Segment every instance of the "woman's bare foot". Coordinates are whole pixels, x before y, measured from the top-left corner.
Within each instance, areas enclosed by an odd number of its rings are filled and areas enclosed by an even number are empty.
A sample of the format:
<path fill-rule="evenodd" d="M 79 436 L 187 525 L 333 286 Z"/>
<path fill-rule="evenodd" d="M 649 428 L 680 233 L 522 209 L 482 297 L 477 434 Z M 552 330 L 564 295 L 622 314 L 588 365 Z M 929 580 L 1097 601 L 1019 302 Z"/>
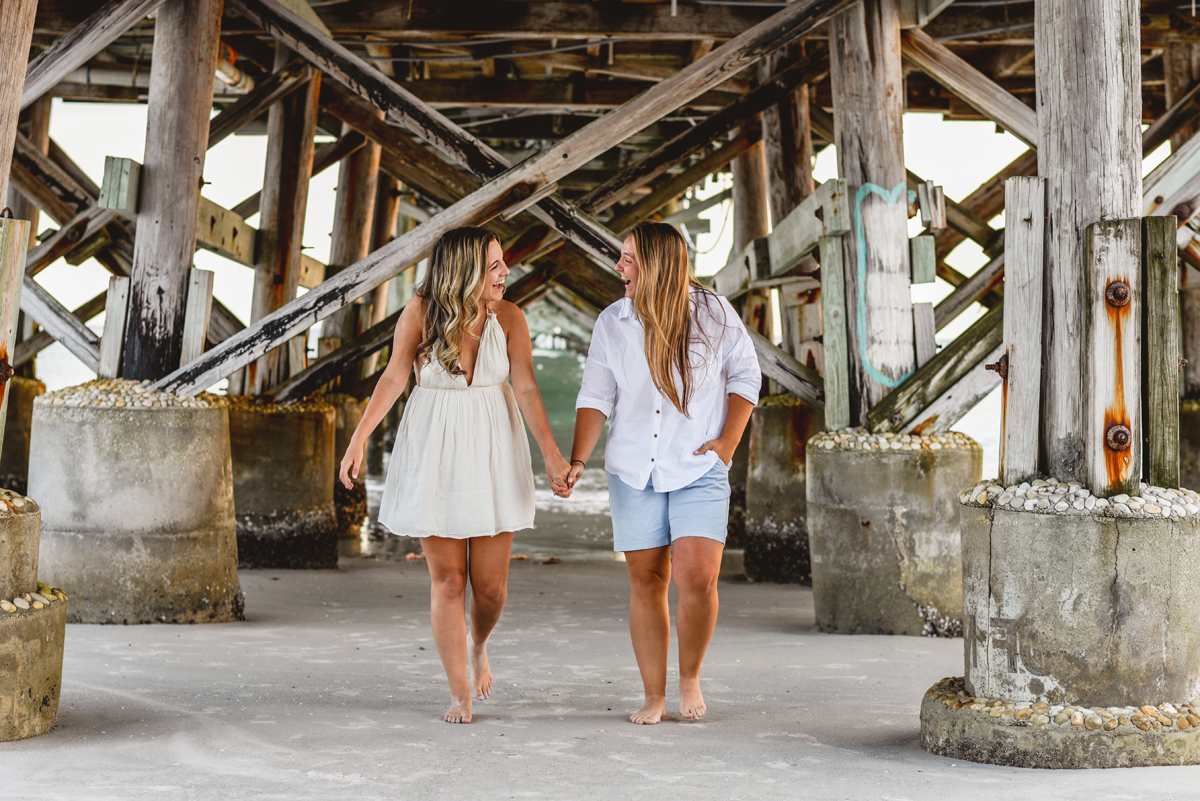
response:
<path fill-rule="evenodd" d="M 665 711 L 665 696 L 647 696 L 645 703 L 642 708 L 630 716 L 630 721 L 636 724 L 653 725 L 659 723 Z"/>
<path fill-rule="evenodd" d="M 474 694 L 475 699 L 482 700 L 488 698 L 493 685 L 493 681 L 486 650 L 486 643 L 477 646 L 470 640 L 468 644 L 471 665 Z"/>
<path fill-rule="evenodd" d="M 451 723 L 470 723 L 472 719 L 472 703 L 470 698 L 460 699 L 456 699 L 452 697 L 452 703 L 449 709 L 444 716 L 445 721 Z"/>
<path fill-rule="evenodd" d="M 698 678 L 688 678 L 680 677 L 680 694 L 679 713 L 685 719 L 697 719 L 703 717 L 707 710 L 700 688 Z"/>

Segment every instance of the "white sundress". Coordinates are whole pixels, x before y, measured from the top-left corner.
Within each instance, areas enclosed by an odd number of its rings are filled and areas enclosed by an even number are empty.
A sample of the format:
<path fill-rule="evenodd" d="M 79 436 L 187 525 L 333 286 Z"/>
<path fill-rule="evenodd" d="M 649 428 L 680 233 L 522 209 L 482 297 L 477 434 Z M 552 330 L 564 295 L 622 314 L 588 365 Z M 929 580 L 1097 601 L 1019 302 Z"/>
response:
<path fill-rule="evenodd" d="M 435 536 L 460 539 L 533 528 L 535 507 L 531 457 L 522 417 L 508 381 L 510 367 L 504 330 L 490 310 L 482 333 L 471 386 L 464 376 L 451 376 L 434 357 L 420 369 L 420 382 L 406 403 L 389 466 L 379 512 L 379 522 L 396 535 L 419 537 Z"/>

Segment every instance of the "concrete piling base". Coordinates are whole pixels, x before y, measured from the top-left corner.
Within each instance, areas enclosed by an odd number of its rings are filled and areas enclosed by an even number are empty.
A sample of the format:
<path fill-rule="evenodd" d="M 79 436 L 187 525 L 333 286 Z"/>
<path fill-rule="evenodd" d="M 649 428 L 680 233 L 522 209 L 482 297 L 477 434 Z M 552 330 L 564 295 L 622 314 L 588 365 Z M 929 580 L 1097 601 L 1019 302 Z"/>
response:
<path fill-rule="evenodd" d="M 337 537 L 348 539 L 358 537 L 363 523 L 368 513 L 366 488 L 367 466 L 365 458 L 359 477 L 351 489 L 347 489 L 338 478 L 341 461 L 348 450 L 351 438 L 362 417 L 368 402 L 349 395 L 339 394 L 325 397 L 335 408 L 335 429 L 333 494 L 337 523 Z"/>
<path fill-rule="evenodd" d="M 791 394 L 767 397 L 754 410 L 751 422 L 749 459 L 746 483 L 744 550 L 745 573 L 753 581 L 806 584 L 812 582 L 807 523 L 806 472 L 806 448 L 808 440 L 823 429 L 824 417 Z"/>
<path fill-rule="evenodd" d="M 337 567 L 337 521 L 333 497 L 335 408 L 325 401 L 308 401 L 287 405 L 254 405 L 253 399 L 233 398 L 229 409 L 239 564 L 242 568 L 320 569 Z"/>
<path fill-rule="evenodd" d="M 72 597 L 70 623 L 222 622 L 243 619 L 243 597 L 238 583 L 229 433 L 226 410 L 203 400 L 183 399 L 183 406 L 149 392 L 143 400 L 120 398 L 85 385 L 38 398 L 33 415 L 29 486 L 42 511 L 41 568 L 44 579 L 67 590 Z M 139 387 L 131 382 L 111 382 L 111 387 Z"/>
<path fill-rule="evenodd" d="M 14 741 L 46 733 L 56 721 L 60 695 L 67 609 L 67 601 L 56 598 L 41 608 L 15 608 L 10 613 L 6 608 L 0 609 L 0 741 Z"/>
<path fill-rule="evenodd" d="M 956 432 L 933 436 L 870 435 L 860 429 L 817 435 L 807 445 L 807 500 L 814 600 L 818 628 L 825 632 L 955 636 L 961 631 L 962 591 L 958 495 L 964 487 L 979 479 L 983 451 L 973 440 Z"/>
<path fill-rule="evenodd" d="M 8 383 L 9 391 L 2 449 L 0 453 L 0 487 L 24 494 L 27 490 L 30 438 L 34 400 L 46 392 L 45 384 L 33 378 L 12 377 Z"/>

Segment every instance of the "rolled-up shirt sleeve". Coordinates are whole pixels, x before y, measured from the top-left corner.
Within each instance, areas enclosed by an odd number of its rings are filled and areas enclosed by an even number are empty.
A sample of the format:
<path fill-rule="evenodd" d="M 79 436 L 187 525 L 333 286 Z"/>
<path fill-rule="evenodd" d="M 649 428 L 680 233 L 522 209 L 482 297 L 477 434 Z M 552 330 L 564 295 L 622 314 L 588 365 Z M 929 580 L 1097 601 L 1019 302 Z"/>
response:
<path fill-rule="evenodd" d="M 589 348 L 580 390 L 576 403 L 576 409 L 589 408 L 598 410 L 607 417 L 611 417 L 611 411 L 616 394 L 617 384 L 615 376 L 608 363 L 606 327 L 599 324 L 595 327 Z"/>
<path fill-rule="evenodd" d="M 722 303 L 729 319 L 726 325 L 723 367 L 727 377 L 726 384 L 727 393 L 737 394 L 753 404 L 758 403 L 762 385 L 762 376 L 753 342 L 743 323 L 727 300 L 722 297 Z"/>

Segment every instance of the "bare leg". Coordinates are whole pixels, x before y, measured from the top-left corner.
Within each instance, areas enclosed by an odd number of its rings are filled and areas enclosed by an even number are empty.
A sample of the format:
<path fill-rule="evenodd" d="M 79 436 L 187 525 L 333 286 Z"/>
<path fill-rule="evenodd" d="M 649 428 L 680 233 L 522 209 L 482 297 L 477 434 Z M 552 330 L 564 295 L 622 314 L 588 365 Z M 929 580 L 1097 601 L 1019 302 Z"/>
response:
<path fill-rule="evenodd" d="M 426 537 L 421 540 L 431 577 L 431 616 L 434 639 L 450 685 L 451 705 L 444 718 L 448 723 L 470 723 L 472 718 L 471 689 L 467 673 L 467 641 L 464 608 L 467 577 L 467 540 L 438 537 Z"/>
<path fill-rule="evenodd" d="M 469 574 L 471 586 L 470 611 L 471 638 L 469 648 L 474 698 L 485 700 L 490 694 L 493 684 L 486 648 L 488 638 L 500 618 L 506 601 L 508 573 L 511 555 L 512 532 L 504 532 L 493 537 L 475 537 L 470 539 L 469 560 Z"/>
<path fill-rule="evenodd" d="M 645 704 L 631 716 L 630 721 L 640 724 L 657 724 L 665 711 L 665 690 L 670 631 L 668 592 L 671 573 L 670 547 L 661 547 L 625 552 L 631 587 L 630 612 L 630 629 L 633 646 L 644 686 Z"/>
<path fill-rule="evenodd" d="M 679 647 L 680 679 L 680 715 L 686 719 L 696 719 L 704 716 L 706 708 L 699 684 L 699 675 L 702 662 L 713 633 L 718 614 L 718 596 L 717 585 L 724 546 L 721 542 L 707 538 L 691 536 L 678 538 L 674 544 L 674 580 L 679 592 L 676 625 Z"/>

